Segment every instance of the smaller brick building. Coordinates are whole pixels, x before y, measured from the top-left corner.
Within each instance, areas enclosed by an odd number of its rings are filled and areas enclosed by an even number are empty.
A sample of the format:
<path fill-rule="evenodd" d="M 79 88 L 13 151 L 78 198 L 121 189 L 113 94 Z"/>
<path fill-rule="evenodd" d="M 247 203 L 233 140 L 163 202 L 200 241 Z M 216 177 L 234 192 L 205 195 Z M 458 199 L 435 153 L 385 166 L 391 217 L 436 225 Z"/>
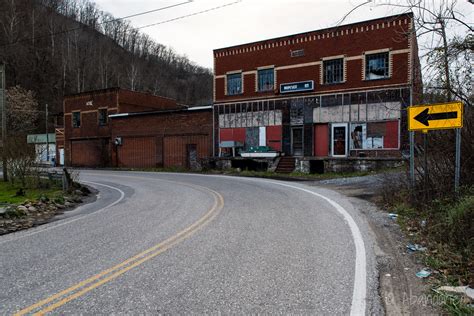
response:
<path fill-rule="evenodd" d="M 212 137 L 213 127 L 211 106 L 189 107 L 178 104 L 175 100 L 150 94 L 126 90 L 118 88 L 109 89 L 87 92 L 66 96 L 64 100 L 64 136 L 65 162 L 66 166 L 85 167 L 130 167 L 134 168 L 157 167 L 194 167 L 202 158 L 212 157 Z"/>

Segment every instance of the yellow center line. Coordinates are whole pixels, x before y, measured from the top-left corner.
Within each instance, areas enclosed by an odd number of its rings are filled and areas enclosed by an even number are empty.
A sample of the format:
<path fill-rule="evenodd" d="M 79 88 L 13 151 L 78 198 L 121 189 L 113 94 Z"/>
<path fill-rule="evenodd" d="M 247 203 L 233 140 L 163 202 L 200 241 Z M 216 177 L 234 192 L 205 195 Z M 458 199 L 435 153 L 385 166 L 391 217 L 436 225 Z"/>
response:
<path fill-rule="evenodd" d="M 164 252 L 173 246 L 188 238 L 196 232 L 201 229 L 210 222 L 217 216 L 224 205 L 224 200 L 221 194 L 211 189 L 205 187 L 183 183 L 173 181 L 163 180 L 163 181 L 176 183 L 194 188 L 202 192 L 205 191 L 210 192 L 214 197 L 214 203 L 211 209 L 198 220 L 183 230 L 162 242 L 114 266 L 99 273 L 64 290 L 25 308 L 14 314 L 16 316 L 24 315 L 46 305 L 91 283 L 94 283 L 75 293 L 70 295 L 55 303 L 39 311 L 36 315 L 42 315 L 59 307 L 74 299 L 79 297 L 103 284 L 108 282 Z M 104 278 L 103 277 L 115 271 L 116 272 Z M 143 180 L 143 178 L 138 179 Z"/>

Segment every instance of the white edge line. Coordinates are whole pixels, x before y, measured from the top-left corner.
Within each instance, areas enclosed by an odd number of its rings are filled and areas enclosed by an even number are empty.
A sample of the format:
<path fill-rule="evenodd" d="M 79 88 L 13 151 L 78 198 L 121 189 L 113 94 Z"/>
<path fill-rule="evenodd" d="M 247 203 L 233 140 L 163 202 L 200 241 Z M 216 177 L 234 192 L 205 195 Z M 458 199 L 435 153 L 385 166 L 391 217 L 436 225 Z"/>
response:
<path fill-rule="evenodd" d="M 157 173 L 159 174 L 176 175 L 174 174 L 201 176 L 204 177 L 210 177 L 238 179 L 250 181 L 271 183 L 277 185 L 288 187 L 308 193 L 323 199 L 331 205 L 342 215 L 350 229 L 354 241 L 356 254 L 355 263 L 355 271 L 353 291 L 350 315 L 357 316 L 366 314 L 366 293 L 367 289 L 366 282 L 366 277 L 367 273 L 366 266 L 366 254 L 364 241 L 360 230 L 352 216 L 339 204 L 333 200 L 323 195 L 310 190 L 280 182 L 263 179 L 217 175 L 190 174 L 184 173 Z"/>
<path fill-rule="evenodd" d="M 118 188 L 104 184 L 94 182 L 86 181 L 80 181 L 80 182 L 92 184 L 107 187 L 114 190 L 119 191 L 120 195 L 120 198 L 108 205 L 94 212 L 66 221 L 60 223 L 53 226 L 49 226 L 49 227 L 26 234 L 8 240 L 0 241 L 0 245 L 8 242 L 15 241 L 31 236 L 60 227 L 85 218 L 90 216 L 101 212 L 119 203 L 124 199 L 125 195 L 123 191 Z"/>
<path fill-rule="evenodd" d="M 306 189 L 291 185 L 273 181 L 267 181 L 266 182 L 303 191 L 316 196 L 325 200 L 335 208 L 344 218 L 351 231 L 353 238 L 356 252 L 355 265 L 355 271 L 353 292 L 352 299 L 351 310 L 350 315 L 365 315 L 366 309 L 366 257 L 365 246 L 361 232 L 355 221 L 349 213 L 339 204 L 333 200 L 321 194 Z"/>

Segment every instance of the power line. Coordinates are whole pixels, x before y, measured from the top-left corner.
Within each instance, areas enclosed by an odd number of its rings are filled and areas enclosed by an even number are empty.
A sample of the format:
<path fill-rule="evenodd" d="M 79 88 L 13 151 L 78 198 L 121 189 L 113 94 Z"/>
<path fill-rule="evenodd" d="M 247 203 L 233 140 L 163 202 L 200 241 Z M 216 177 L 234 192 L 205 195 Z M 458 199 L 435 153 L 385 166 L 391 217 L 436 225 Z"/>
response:
<path fill-rule="evenodd" d="M 189 17 L 194 16 L 212 11 L 220 9 L 226 7 L 234 5 L 238 3 L 242 2 L 242 0 L 238 0 L 238 1 L 233 2 L 218 6 L 204 10 L 185 15 L 155 23 L 139 27 L 136 29 L 141 29 L 150 27 L 154 26 L 171 22 Z"/>
<path fill-rule="evenodd" d="M 98 25 L 102 24 L 109 23 L 121 20 L 135 17 L 152 13 L 179 6 L 183 5 L 188 4 L 194 1 L 195 0 L 187 0 L 189 1 L 179 3 L 177 4 L 171 5 L 164 7 L 147 11 L 141 12 L 127 16 L 126 16 L 108 21 L 101 23 Z"/>
<path fill-rule="evenodd" d="M 115 22 L 122 20 L 139 16 L 161 11 L 183 5 L 188 4 L 195 0 L 188 0 L 188 1 L 175 4 L 147 11 L 145 11 L 126 16 L 106 21 L 101 22 L 96 24 L 97 26 L 110 23 Z M 15 41 L 14 43 L 5 43 L 0 45 L 0 47 L 4 47 L 14 45 L 18 43 L 39 39 L 51 36 L 59 35 L 63 34 L 82 29 L 86 27 L 92 28 L 91 26 L 84 24 L 79 27 L 68 29 L 62 31 L 51 33 L 51 34 L 34 37 L 31 37 Z M 82 23 L 77 21 L 73 21 L 76 23 Z"/>

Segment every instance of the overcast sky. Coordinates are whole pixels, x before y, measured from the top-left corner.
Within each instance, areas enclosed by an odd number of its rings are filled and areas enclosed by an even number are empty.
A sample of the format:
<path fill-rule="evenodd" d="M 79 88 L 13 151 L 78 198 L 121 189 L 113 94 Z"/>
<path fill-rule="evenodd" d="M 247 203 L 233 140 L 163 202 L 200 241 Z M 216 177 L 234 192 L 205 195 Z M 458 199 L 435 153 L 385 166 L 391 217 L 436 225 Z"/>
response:
<path fill-rule="evenodd" d="M 357 6 L 368 1 L 364 0 L 242 0 L 235 4 L 201 14 L 170 22 L 142 29 L 141 31 L 148 34 L 155 40 L 160 43 L 173 48 L 177 53 L 186 55 L 189 59 L 202 66 L 212 68 L 213 63 L 212 50 L 219 48 L 324 28 L 334 26 L 348 13 Z M 238 0 L 195 0 L 189 3 L 158 12 L 148 14 L 130 19 L 133 27 L 139 27 L 175 18 L 235 2 Z M 95 0 L 99 8 L 112 14 L 116 17 L 121 17 L 170 5 L 186 2 L 188 0 Z M 403 9 L 377 5 L 383 0 L 373 0 L 372 3 L 362 6 L 349 15 L 343 24 L 366 20 L 404 12 Z M 469 22 L 473 23 L 473 6 L 466 0 L 458 0 L 460 10 L 469 16 L 465 17 Z M 393 2 L 398 0 L 384 0 L 383 3 Z"/>

